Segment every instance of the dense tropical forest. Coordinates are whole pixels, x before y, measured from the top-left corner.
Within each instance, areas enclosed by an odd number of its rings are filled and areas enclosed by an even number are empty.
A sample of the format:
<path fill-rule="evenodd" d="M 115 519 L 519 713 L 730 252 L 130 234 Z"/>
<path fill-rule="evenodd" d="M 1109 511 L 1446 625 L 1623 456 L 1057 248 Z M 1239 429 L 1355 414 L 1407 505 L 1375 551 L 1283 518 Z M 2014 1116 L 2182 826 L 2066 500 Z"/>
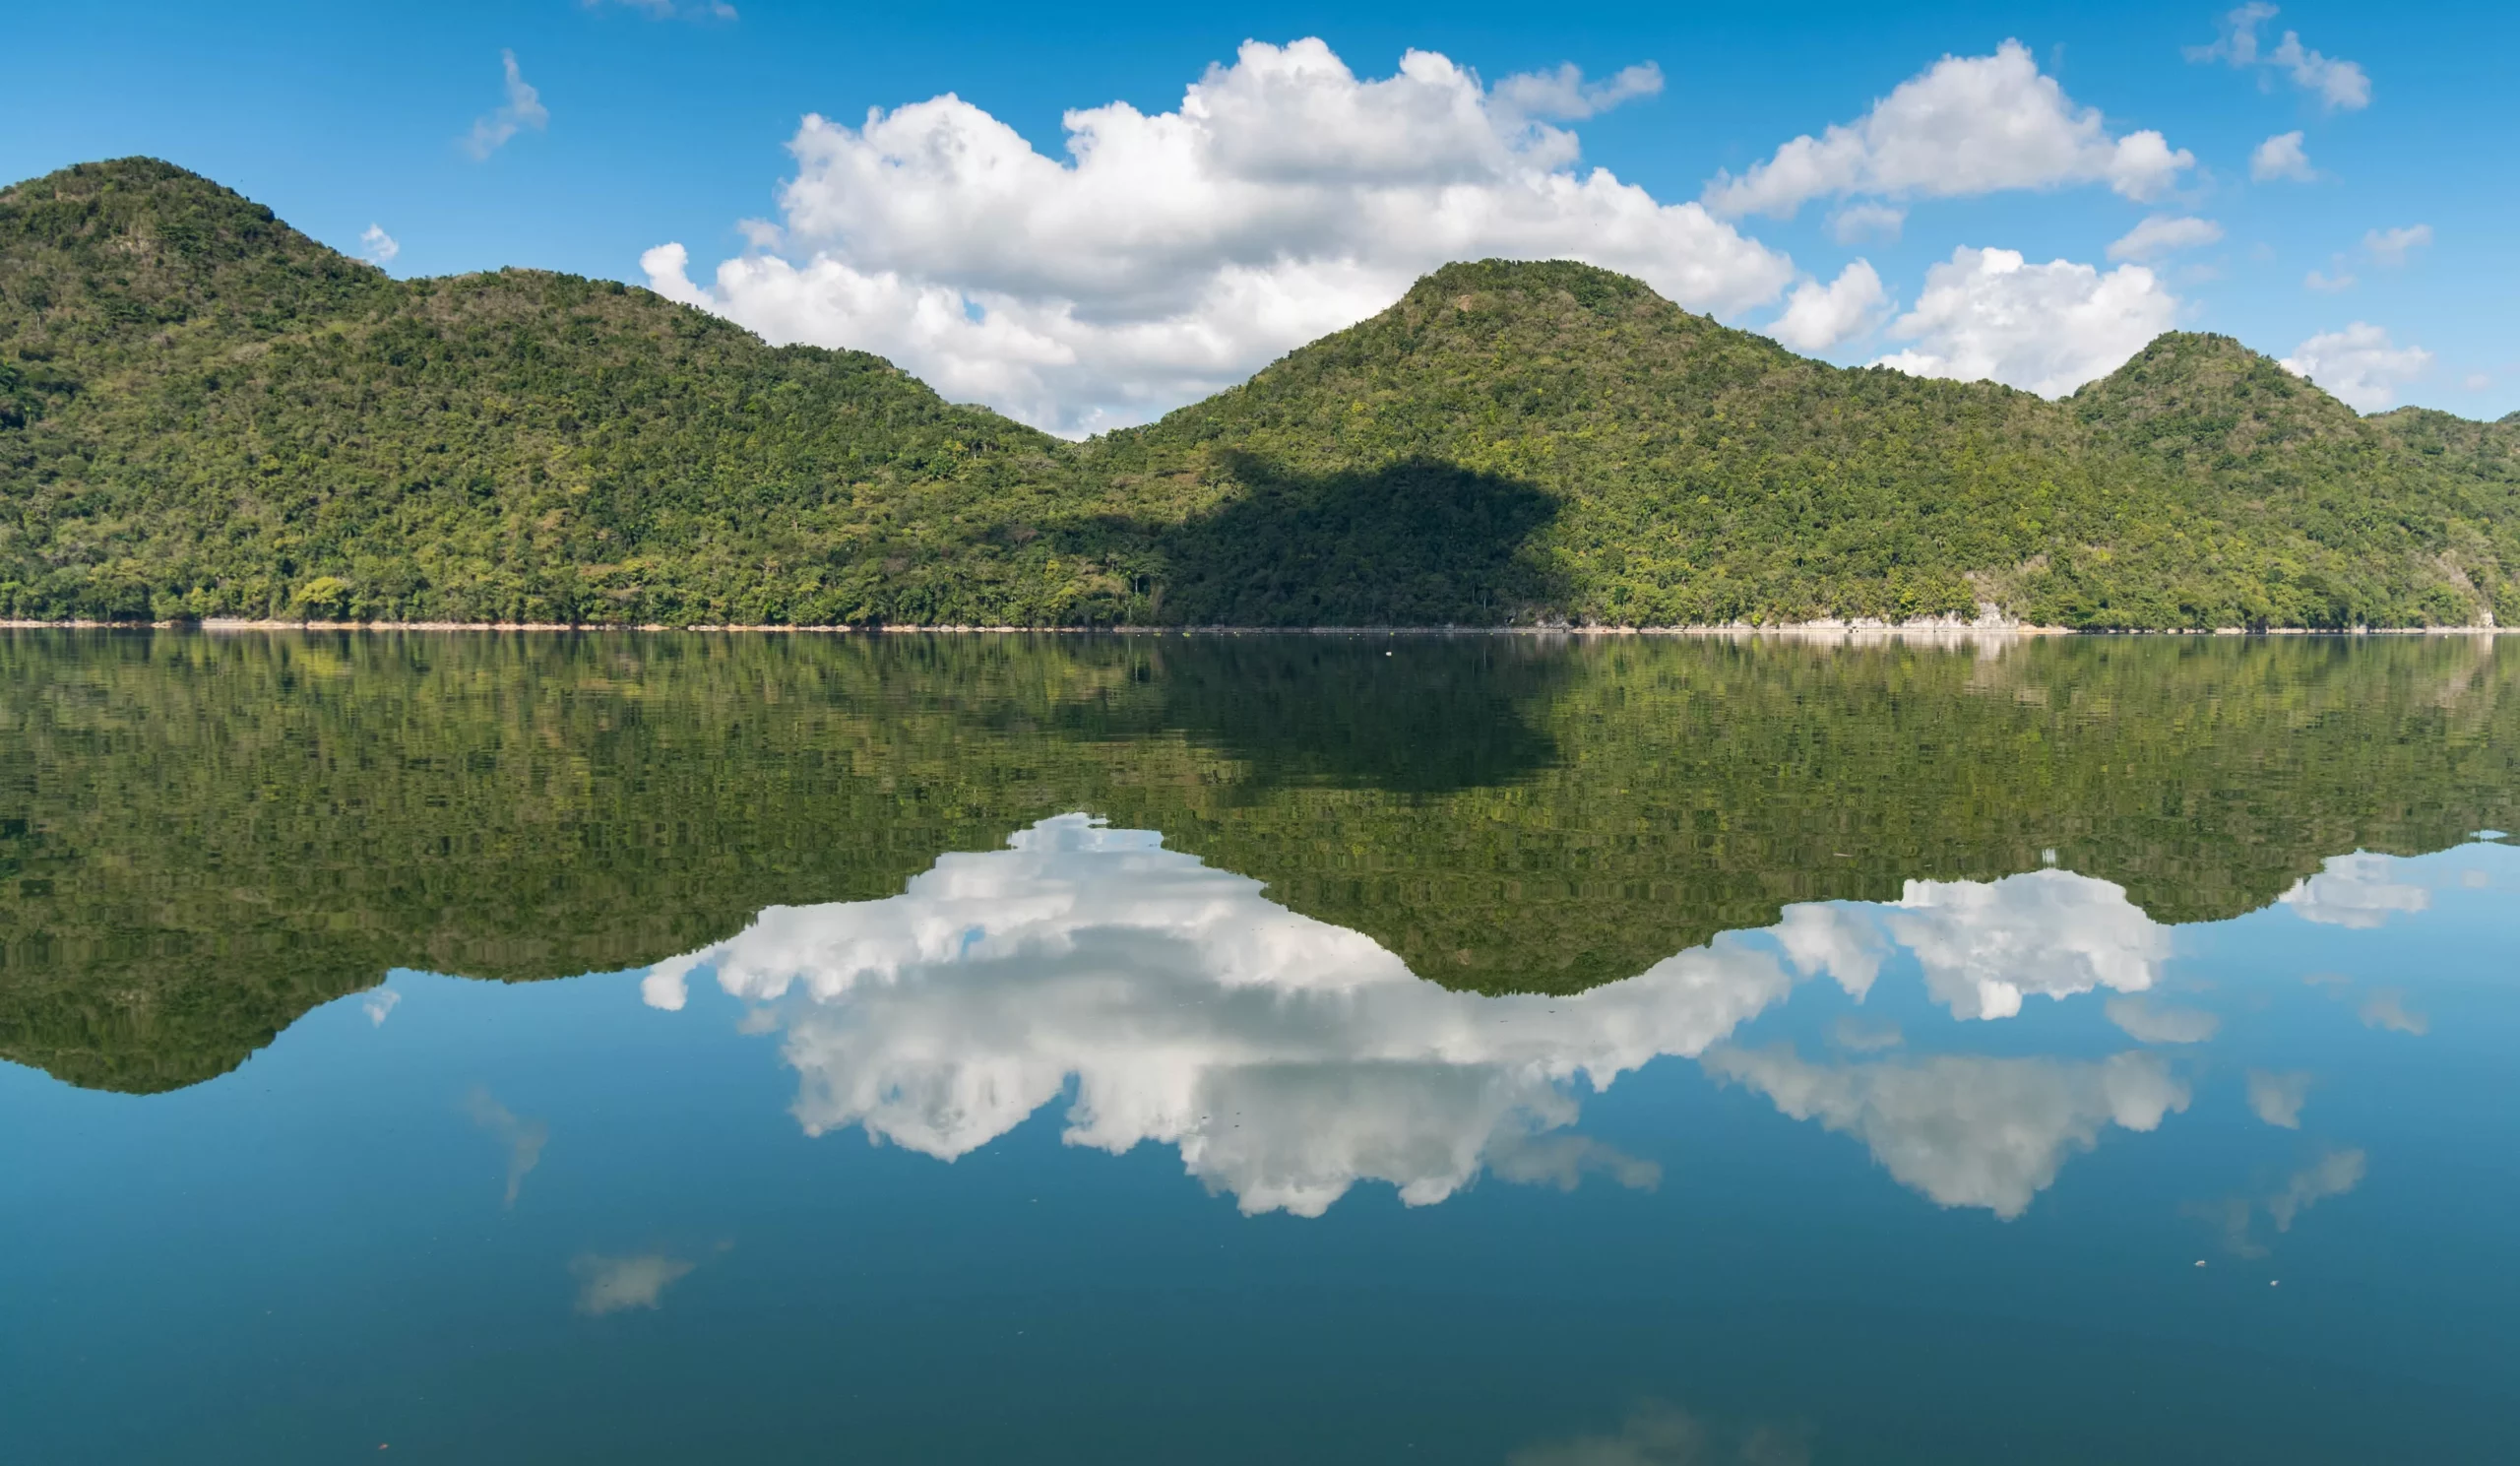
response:
<path fill-rule="evenodd" d="M 1982 614 L 2084 628 L 2466 625 L 2520 618 L 2520 418 L 2486 425 L 2416 409 L 2365 417 L 2227 338 L 2174 333 L 2060 404 L 2002 387 L 1832 367 L 1674 307 L 1635 281 L 1572 263 L 1452 265 L 1381 315 L 1292 353 L 1247 383 L 1152 424 L 1073 445 L 935 393 L 872 355 L 764 343 L 728 323 L 621 285 L 529 271 L 399 282 L 307 239 L 253 203 L 170 164 L 134 159 L 82 165 L 0 190 L 0 617 L 168 621 L 217 617 L 662 624 L 1664 625 Z"/>
<path fill-rule="evenodd" d="M 1265 882 L 1272 901 L 1372 936 L 1427 979 L 1471 990 L 1575 990 L 1635 974 L 1723 930 L 1770 925 L 1796 900 L 1898 900 L 1908 879 L 1998 879 L 2044 860 L 2117 882 L 2158 922 L 2217 921 L 2264 906 L 2330 857 L 2362 848 L 2414 855 L 2520 823 L 2520 663 L 2489 640 L 2034 639 L 1984 651 L 1922 644 L 1829 649 L 1777 640 L 1370 637 L 767 637 L 694 632 L 566 636 L 3 630 L 0 638 L 0 1056 L 89 1087 L 160 1091 L 224 1073 L 306 1010 L 409 966 L 508 982 L 638 967 L 729 936 L 765 906 L 888 897 L 944 852 L 993 849 L 1036 819 L 1081 808 Z"/>

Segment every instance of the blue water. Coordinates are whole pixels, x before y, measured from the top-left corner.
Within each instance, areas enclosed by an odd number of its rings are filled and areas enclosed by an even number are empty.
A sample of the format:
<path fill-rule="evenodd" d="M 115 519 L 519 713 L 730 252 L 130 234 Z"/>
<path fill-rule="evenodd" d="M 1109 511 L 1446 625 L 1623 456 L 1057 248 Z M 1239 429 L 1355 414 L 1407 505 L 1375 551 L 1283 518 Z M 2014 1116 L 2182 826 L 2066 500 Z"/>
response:
<path fill-rule="evenodd" d="M 1369 938 L 1287 911 L 1249 878 L 1081 815 L 1034 821 L 873 901 L 774 908 L 718 942 L 652 968 L 510 985 L 408 971 L 309 1012 L 231 1073 L 160 1095 L 104 1094 L 0 1064 L 0 1395 L 8 1458 L 28 1462 L 2436 1462 L 2508 1460 L 2519 1415 L 2520 986 L 2520 851 L 2487 839 L 2412 859 L 2343 852 L 2279 901 L 2229 922 L 2159 925 L 2108 881 L 2046 865 L 1993 880 L 1914 882 L 1900 903 L 1813 902 L 1580 995 L 1487 997 L 1426 984 Z"/>

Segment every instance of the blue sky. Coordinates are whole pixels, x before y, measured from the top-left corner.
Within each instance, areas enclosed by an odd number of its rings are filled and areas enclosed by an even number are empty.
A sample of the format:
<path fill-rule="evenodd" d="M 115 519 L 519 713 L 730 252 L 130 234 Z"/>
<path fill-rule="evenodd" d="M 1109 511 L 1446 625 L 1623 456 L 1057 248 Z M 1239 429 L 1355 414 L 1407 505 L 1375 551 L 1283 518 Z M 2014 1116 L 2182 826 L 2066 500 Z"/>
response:
<path fill-rule="evenodd" d="M 869 7 L 733 0 L 731 17 L 690 0 L 536 0 L 410 9 L 318 4 L 91 4 L 17 16 L 0 174 L 25 177 L 84 159 L 152 153 L 218 178 L 349 253 L 372 224 L 394 239 L 393 272 L 427 275 L 519 263 L 656 284 L 774 336 L 881 350 L 946 390 L 1070 432 L 1150 416 L 1375 307 L 1445 252 L 1580 254 L 1642 275 L 1675 299 L 1843 362 L 1882 359 L 2061 392 L 2163 324 L 2232 333 L 2369 408 L 2410 402 L 2487 417 L 2520 409 L 2515 134 L 2503 77 L 2520 31 L 2514 9 L 2291 4 L 2252 23 L 2236 65 L 2227 5 L 1906 7 L 1341 6 Z M 1214 66 L 1239 67 L 1246 112 L 1209 125 L 1194 179 L 1155 151 L 1131 164 L 1112 143 L 1093 184 L 1041 171 L 1067 157 L 1062 113 L 1121 101 L 1159 118 Z M 1799 136 L 1823 141 L 1913 82 L 1918 106 L 1847 141 L 1790 218 L 1719 194 Z M 1008 194 L 971 172 L 946 177 L 904 151 L 966 144 L 1000 122 L 1042 158 Z M 1465 137 L 1426 109 L 1466 96 L 1507 145 L 1402 173 Z M 2027 104 L 2047 105 L 2053 165 L 2011 167 L 2003 152 Z M 1508 87 L 1570 63 L 1597 89 L 1648 62 L 1659 80 L 1607 93 Z M 969 106 L 876 136 L 865 117 L 952 93 Z M 1307 135 L 1273 78 L 1314 82 L 1313 102 L 1350 108 Z M 1376 90 L 1416 48 L 1473 74 Z M 495 149 L 466 144 L 510 105 L 503 55 L 532 94 Z M 1533 203 L 1602 167 L 1629 191 Z M 2303 162 L 2251 172 L 2256 149 L 2298 131 Z M 1445 229 L 1425 223 L 1438 195 L 1472 212 L 1519 214 Z M 2142 176 L 2114 170 L 2146 133 L 2169 160 Z M 808 112 L 830 118 L 813 164 L 789 151 Z M 1282 46 L 1313 36 L 1327 49 L 1236 60 L 1246 38 Z M 1388 123 L 1397 161 L 1341 155 Z M 672 242 L 684 264 L 660 276 L 655 248 Z M 2153 248 L 2119 242 L 2154 218 Z"/>

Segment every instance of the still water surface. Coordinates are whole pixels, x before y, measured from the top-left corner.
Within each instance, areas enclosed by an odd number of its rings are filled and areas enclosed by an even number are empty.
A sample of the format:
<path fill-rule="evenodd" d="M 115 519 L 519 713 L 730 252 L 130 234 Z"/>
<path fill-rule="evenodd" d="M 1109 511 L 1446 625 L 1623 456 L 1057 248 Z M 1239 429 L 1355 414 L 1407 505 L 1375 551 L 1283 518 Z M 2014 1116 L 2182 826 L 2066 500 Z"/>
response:
<path fill-rule="evenodd" d="M 14 1459 L 48 1462 L 552 1461 L 1782 1463 L 2506 1461 L 2520 1413 L 2520 973 L 2519 658 L 2491 640 L 2097 641 L 1896 645 L 1399 638 L 844 639 L 1 633 L 0 679 L 0 1408 Z"/>

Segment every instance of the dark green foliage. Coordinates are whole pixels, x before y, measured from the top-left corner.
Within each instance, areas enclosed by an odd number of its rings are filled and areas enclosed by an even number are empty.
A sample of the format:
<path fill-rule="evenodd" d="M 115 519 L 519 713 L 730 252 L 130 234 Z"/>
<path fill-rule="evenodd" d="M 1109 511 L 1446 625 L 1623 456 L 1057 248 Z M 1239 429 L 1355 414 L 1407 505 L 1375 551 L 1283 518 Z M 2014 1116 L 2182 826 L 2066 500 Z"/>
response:
<path fill-rule="evenodd" d="M 295 235 L 256 206 L 161 163 L 132 161 L 78 168 L 0 193 L 0 351 L 76 376 L 76 399 L 0 440 L 0 615 L 115 618 L 229 616 L 452 620 L 800 622 L 910 618 L 941 595 L 965 601 L 1008 580 L 993 547 L 967 542 L 974 501 L 1019 509 L 1054 441 L 982 411 L 953 407 L 874 356 L 802 348 L 772 351 L 740 329 L 617 285 L 527 272 L 399 284 Z M 955 562 L 975 552 L 987 562 L 976 576 Z"/>
<path fill-rule="evenodd" d="M 1227 499 L 1264 492 L 1267 474 L 1334 474 L 1437 462 L 1527 486 L 1554 507 L 1535 514 L 1518 559 L 1520 600 L 1419 620 L 1681 624 L 1976 613 L 1987 602 L 2035 622 L 2095 627 L 2465 625 L 2517 589 L 2504 567 L 2520 568 L 2520 433 L 2429 413 L 2366 418 L 2227 339 L 2174 334 L 2063 405 L 1996 386 L 1830 367 L 1670 305 L 1640 284 L 1580 265 L 1485 263 L 1446 266 L 1383 315 L 1292 353 L 1248 384 L 1084 451 L 1116 477 L 1202 477 Z"/>
<path fill-rule="evenodd" d="M 2154 587 L 2135 623 L 2174 625 L 2189 607 L 2219 606 L 2220 624 L 2308 626 L 2452 624 L 2520 614 L 2520 432 L 2409 408 L 2367 418 L 2227 337 L 2173 333 L 2160 338 L 2114 374 L 2082 390 L 2066 404 L 2094 437 L 2109 472 L 2129 481 L 2165 477 L 2186 509 L 2175 534 L 2151 536 L 2109 563 L 2087 554 L 2056 566 L 2054 596 L 2067 621 L 2113 596 L 2123 599 L 2131 568 Z"/>
<path fill-rule="evenodd" d="M 1277 467 L 1258 455 L 1228 450 L 1215 456 L 1218 471 L 1238 491 L 1177 527 L 1133 531 L 1154 540 L 1149 559 L 1163 568 L 1135 620 L 1244 627 L 1498 625 L 1530 607 L 1562 605 L 1568 589 L 1534 547 L 1559 510 L 1559 500 L 1528 483 L 1429 457 L 1313 473 Z M 1102 525 L 1076 538 L 1085 544 L 1127 539 L 1133 530 Z"/>
<path fill-rule="evenodd" d="M 2464 624 L 2520 610 L 2520 427 L 2409 411 L 2365 418 L 2224 338 L 2167 335 L 2115 374 L 2059 405 L 1996 386 L 1830 367 L 1676 308 L 1634 281 L 1571 263 L 1451 265 L 1390 309 L 1160 423 L 1073 446 L 935 393 L 868 354 L 767 346 L 736 327 L 632 287 L 527 271 L 399 283 L 307 240 L 250 202 L 168 164 L 135 159 L 81 166 L 0 191 L 0 615 L 29 618 L 538 621 L 583 624 L 1660 624 L 2007 613 L 2092 628 Z"/>

